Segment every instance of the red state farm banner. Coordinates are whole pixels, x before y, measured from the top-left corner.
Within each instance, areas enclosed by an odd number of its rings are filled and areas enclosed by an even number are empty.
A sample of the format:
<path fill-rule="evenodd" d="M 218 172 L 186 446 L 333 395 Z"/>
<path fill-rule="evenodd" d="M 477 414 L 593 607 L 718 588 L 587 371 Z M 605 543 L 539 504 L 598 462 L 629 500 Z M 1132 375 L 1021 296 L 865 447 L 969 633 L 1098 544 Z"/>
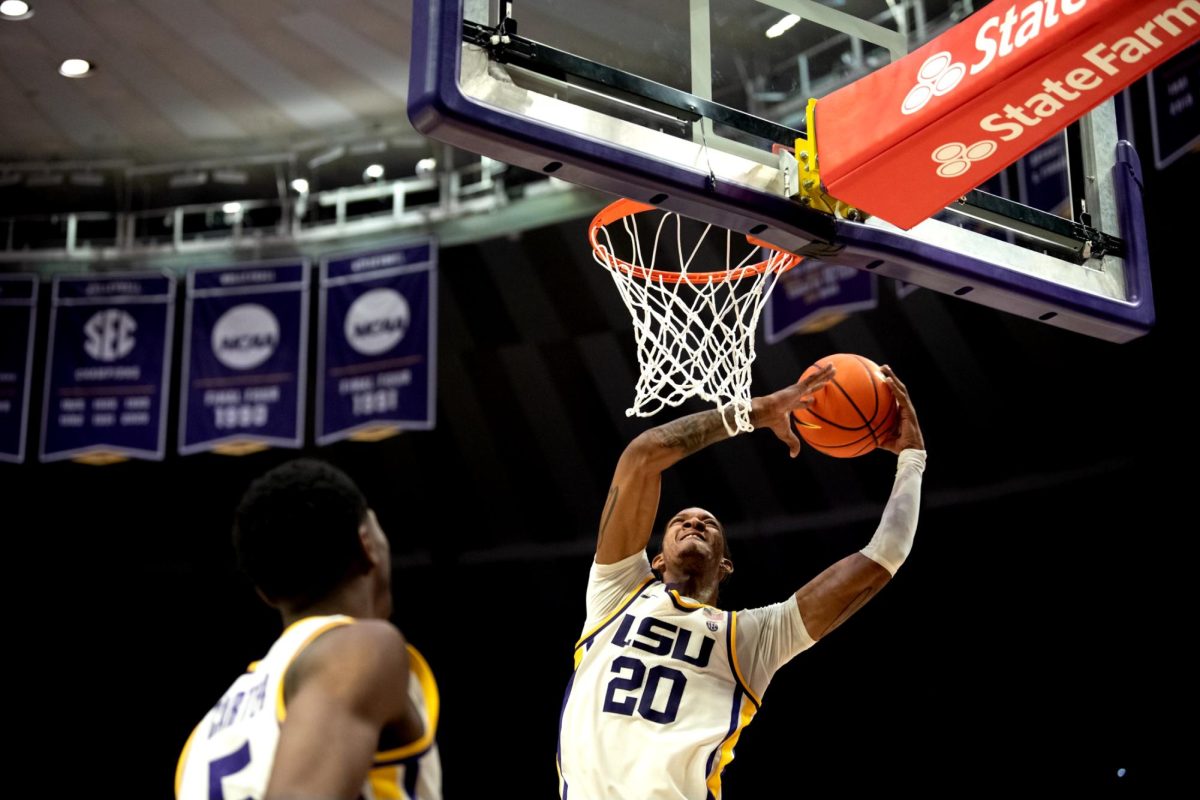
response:
<path fill-rule="evenodd" d="M 816 106 L 815 131 L 823 184 L 830 195 L 907 230 L 974 188 L 1161 63 L 1200 39 L 1200 0 L 1003 0 L 994 2 L 904 58 L 821 99 Z"/>

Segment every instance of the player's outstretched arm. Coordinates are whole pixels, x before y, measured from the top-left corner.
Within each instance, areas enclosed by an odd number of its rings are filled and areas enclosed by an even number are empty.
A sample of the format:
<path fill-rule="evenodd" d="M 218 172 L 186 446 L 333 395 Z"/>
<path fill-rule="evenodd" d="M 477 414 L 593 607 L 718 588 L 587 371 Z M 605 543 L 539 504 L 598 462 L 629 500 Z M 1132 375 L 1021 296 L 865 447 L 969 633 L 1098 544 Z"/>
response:
<path fill-rule="evenodd" d="M 600 523 L 595 560 L 600 564 L 612 564 L 645 549 L 649 542 L 658 507 L 662 472 L 684 458 L 718 441 L 729 438 L 725 423 L 717 409 L 689 415 L 641 433 L 626 447 L 618 462 Z M 835 372 L 830 365 L 804 379 L 769 395 L 752 399 L 751 421 L 755 428 L 769 428 L 787 445 L 793 458 L 799 453 L 801 444 L 790 423 L 791 410 L 811 405 L 811 393 L 829 380 Z"/>
<path fill-rule="evenodd" d="M 805 627 L 814 640 L 818 640 L 840 625 L 878 592 L 898 570 L 910 551 L 918 520 L 921 483 L 925 462 L 925 445 L 913 406 L 906 388 L 888 366 L 881 366 L 885 378 L 900 406 L 900 419 L 895 433 L 879 446 L 898 455 L 897 472 L 892 491 L 878 527 L 869 544 L 862 551 L 850 555 L 823 571 L 796 593 L 796 598 Z"/>
<path fill-rule="evenodd" d="M 310 644 L 290 666 L 284 683 L 286 714 L 271 775 L 265 796 L 266 800 L 351 800 L 358 797 L 385 727 L 395 732 L 397 741 L 412 742 L 423 736 L 423 724 L 408 695 L 409 659 L 403 635 L 390 623 L 380 620 L 367 620 L 329 630 Z"/>

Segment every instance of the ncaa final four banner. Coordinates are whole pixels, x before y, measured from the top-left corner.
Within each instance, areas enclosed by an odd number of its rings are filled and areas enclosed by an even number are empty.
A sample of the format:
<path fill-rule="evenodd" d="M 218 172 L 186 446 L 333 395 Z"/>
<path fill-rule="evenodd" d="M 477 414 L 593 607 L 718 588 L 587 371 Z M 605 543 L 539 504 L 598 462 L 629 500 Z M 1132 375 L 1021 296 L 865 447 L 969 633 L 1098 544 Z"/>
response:
<path fill-rule="evenodd" d="M 996 0 L 908 55 L 820 99 L 816 104 L 815 133 L 822 180 L 829 194 L 904 229 L 911 228 L 1018 159 L 1151 70 L 1200 40 L 1200 0 Z"/>
<path fill-rule="evenodd" d="M 68 459 L 103 465 L 132 457 L 161 461 L 165 448 L 166 408 L 174 317 L 175 283 L 173 277 L 155 272 L 95 277 L 56 276 L 53 284 L 42 426 L 41 461 Z"/>
<path fill-rule="evenodd" d="M 179 452 L 186 455 L 207 450 L 237 456 L 274 446 L 297 448 L 303 445 L 309 273 L 307 262 L 294 261 L 191 270 L 188 274 L 179 430 Z"/>
<path fill-rule="evenodd" d="M 402 429 L 432 429 L 435 421 L 436 341 L 436 252 L 433 240 L 424 240 L 383 250 L 325 259 L 320 268 L 320 308 L 316 429 L 318 445 L 346 438 L 372 440 L 389 436 Z"/>
<path fill-rule="evenodd" d="M 24 461 L 30 386 L 38 291 L 38 279 L 37 275 L 9 274 L 0 276 L 0 461 L 19 463 Z"/>

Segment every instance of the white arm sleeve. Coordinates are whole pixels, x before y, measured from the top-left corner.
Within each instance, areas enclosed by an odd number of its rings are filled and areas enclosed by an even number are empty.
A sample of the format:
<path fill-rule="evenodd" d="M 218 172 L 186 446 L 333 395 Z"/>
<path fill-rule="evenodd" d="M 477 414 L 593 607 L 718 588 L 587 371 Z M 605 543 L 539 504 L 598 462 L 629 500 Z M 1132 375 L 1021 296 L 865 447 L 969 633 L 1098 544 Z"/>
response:
<path fill-rule="evenodd" d="M 872 539 L 860 552 L 886 569 L 893 575 L 903 563 L 911 549 L 919 515 L 921 482 L 926 460 L 925 450 L 905 449 L 899 455 L 896 475 L 892 491 L 878 527 Z"/>
<path fill-rule="evenodd" d="M 586 598 L 586 617 L 584 632 L 588 631 L 619 606 L 622 600 L 636 587 L 653 574 L 645 551 L 641 551 L 613 564 L 600 565 L 593 561 L 589 574 Z"/>
<path fill-rule="evenodd" d="M 804 626 L 795 597 L 791 596 L 786 600 L 769 606 L 741 611 L 736 614 L 736 653 L 739 670 L 753 692 L 760 700 L 775 672 L 799 653 L 813 645 L 814 641 Z"/>

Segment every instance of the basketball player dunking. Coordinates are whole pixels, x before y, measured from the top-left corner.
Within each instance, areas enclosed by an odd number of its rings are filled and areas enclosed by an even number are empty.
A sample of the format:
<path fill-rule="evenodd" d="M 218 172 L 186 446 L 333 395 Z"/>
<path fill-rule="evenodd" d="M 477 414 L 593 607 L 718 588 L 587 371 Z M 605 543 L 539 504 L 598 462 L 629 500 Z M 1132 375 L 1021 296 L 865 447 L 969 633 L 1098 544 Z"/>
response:
<path fill-rule="evenodd" d="M 575 671 L 569 682 L 561 716 L 558 761 L 562 800 L 644 800 L 648 798 L 721 798 L 721 777 L 742 729 L 750 722 L 775 671 L 838 626 L 889 581 L 910 551 L 917 523 L 925 452 L 917 417 L 904 386 L 887 366 L 882 369 L 900 407 L 900 421 L 892 437 L 879 446 L 899 455 L 895 482 L 878 528 L 867 546 L 832 565 L 780 604 L 732 613 L 716 609 L 719 584 L 733 571 L 723 526 L 704 508 L 683 509 L 667 522 L 661 551 L 650 563 L 646 553 L 658 507 L 661 473 L 676 462 L 729 435 L 717 410 L 690 415 L 639 434 L 626 448 L 618 462 L 603 514 L 586 596 L 586 621 L 575 651 Z M 833 377 L 833 367 L 827 367 L 792 386 L 753 400 L 751 418 L 756 428 L 769 427 L 795 457 L 801 446 L 790 424 L 791 410 L 812 404 L 810 393 Z"/>
<path fill-rule="evenodd" d="M 251 485 L 237 511 L 234 542 L 239 561 L 264 599 L 280 611 L 285 629 L 264 658 L 250 665 L 195 728 L 180 756 L 176 777 L 176 800 L 340 800 L 441 800 L 441 768 L 435 741 L 439 702 L 436 684 L 424 659 L 387 620 L 391 612 L 390 559 L 388 542 L 358 488 L 343 472 L 321 461 L 299 459 L 275 468 Z"/>

